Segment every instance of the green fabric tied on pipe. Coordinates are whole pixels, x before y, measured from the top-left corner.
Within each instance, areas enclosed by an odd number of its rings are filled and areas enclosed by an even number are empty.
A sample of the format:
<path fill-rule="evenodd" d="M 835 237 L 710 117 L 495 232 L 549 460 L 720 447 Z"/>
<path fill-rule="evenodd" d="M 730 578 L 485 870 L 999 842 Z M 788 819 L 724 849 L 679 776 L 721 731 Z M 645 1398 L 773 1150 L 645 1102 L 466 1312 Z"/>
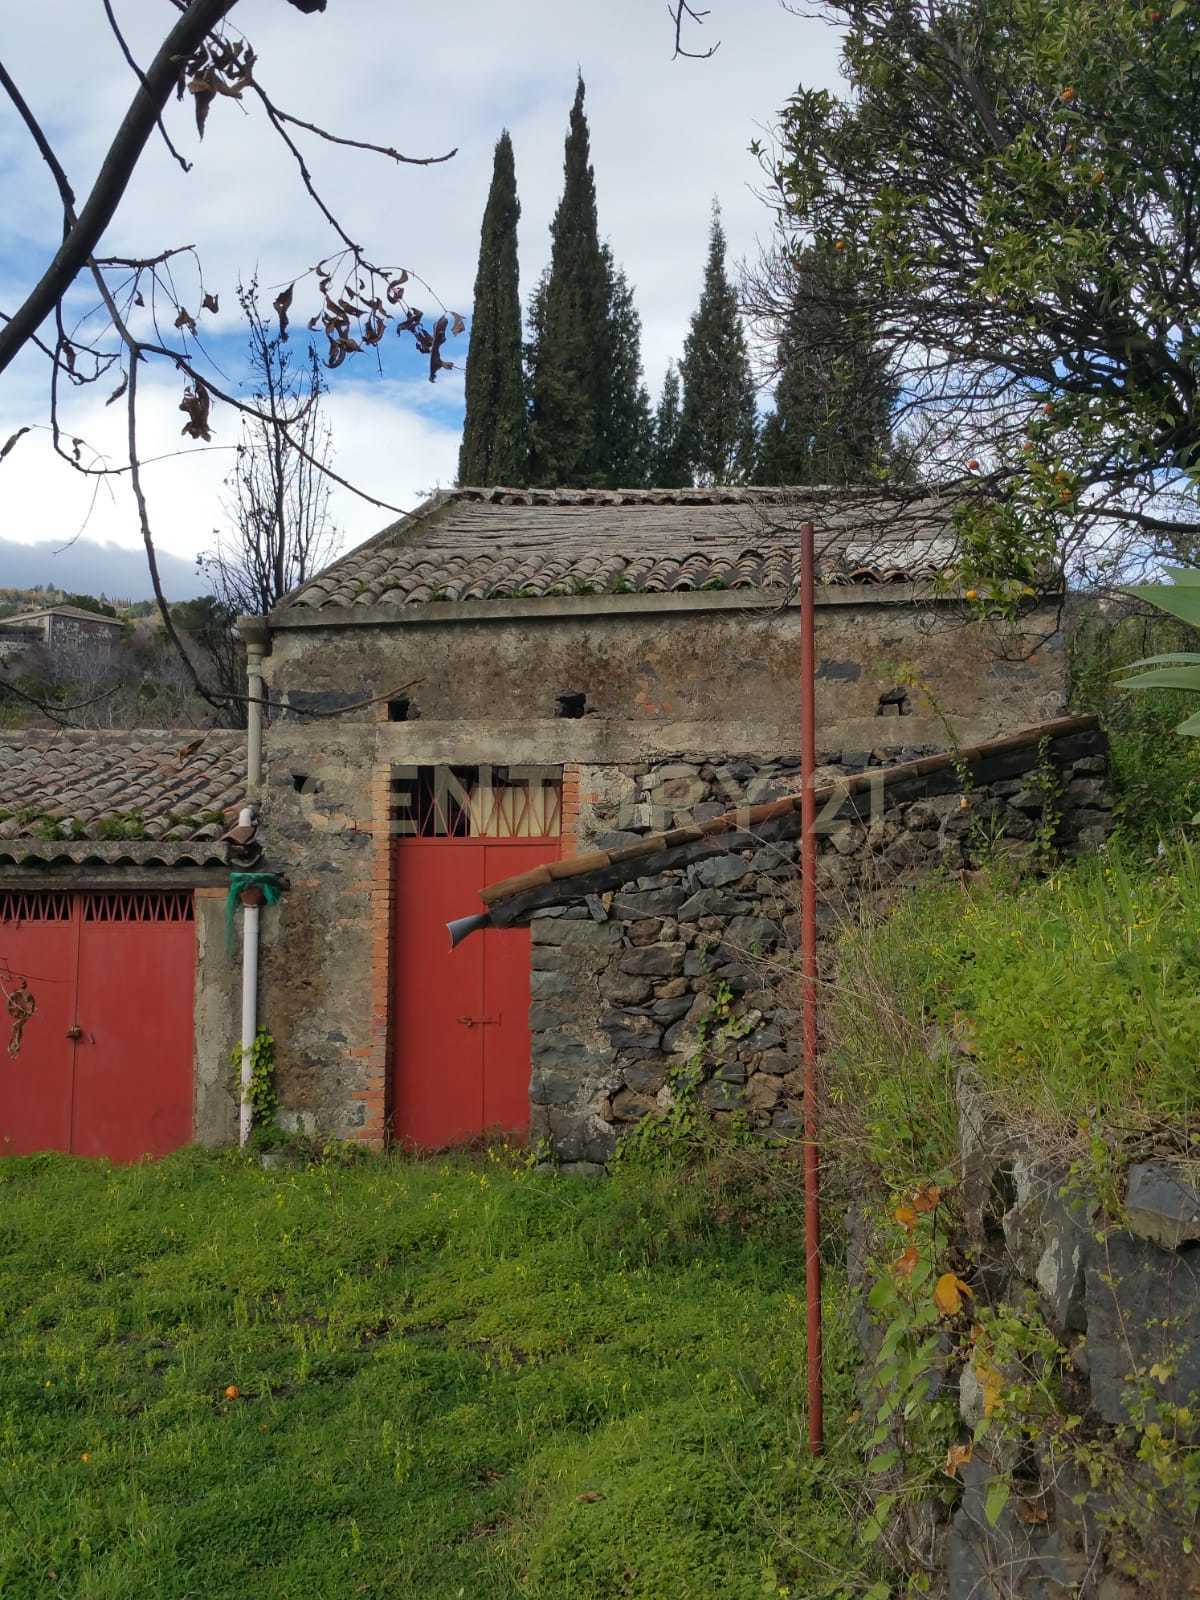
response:
<path fill-rule="evenodd" d="M 271 872 L 250 872 L 232 872 L 230 879 L 226 905 L 225 936 L 227 952 L 231 958 L 236 954 L 235 914 L 241 894 L 246 889 L 257 888 L 262 891 L 265 902 L 269 905 L 275 904 L 280 898 L 282 891 L 282 884 L 278 874 Z"/>

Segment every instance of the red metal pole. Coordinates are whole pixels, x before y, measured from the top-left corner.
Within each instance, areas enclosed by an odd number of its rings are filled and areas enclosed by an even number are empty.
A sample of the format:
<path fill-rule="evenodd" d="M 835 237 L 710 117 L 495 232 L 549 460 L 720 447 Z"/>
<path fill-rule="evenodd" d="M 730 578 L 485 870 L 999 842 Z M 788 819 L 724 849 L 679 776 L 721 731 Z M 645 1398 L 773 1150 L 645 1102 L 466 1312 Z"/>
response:
<path fill-rule="evenodd" d="M 808 523 L 800 530 L 801 672 L 802 743 L 801 920 L 803 990 L 805 1230 L 807 1325 L 808 1442 L 811 1454 L 819 1454 L 823 1446 L 822 1307 L 820 1245 L 817 1002 L 815 785 L 816 752 L 815 719 L 814 558 L 814 528 Z"/>

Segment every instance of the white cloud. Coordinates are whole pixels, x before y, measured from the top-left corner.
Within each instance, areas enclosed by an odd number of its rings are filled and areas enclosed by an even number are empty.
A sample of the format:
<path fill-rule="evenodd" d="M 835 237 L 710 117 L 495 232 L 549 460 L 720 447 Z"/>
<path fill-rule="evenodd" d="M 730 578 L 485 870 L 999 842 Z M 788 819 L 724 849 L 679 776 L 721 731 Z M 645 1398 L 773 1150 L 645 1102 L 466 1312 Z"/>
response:
<path fill-rule="evenodd" d="M 790 15 L 773 0 L 713 0 L 703 40 L 722 39 L 710 61 L 673 61 L 665 6 L 645 0 L 443 0 L 434 8 L 384 6 L 377 0 L 330 0 L 325 14 L 306 17 L 278 0 L 241 0 L 232 16 L 256 44 L 260 78 L 283 106 L 344 133 L 427 155 L 458 145 L 460 154 L 444 167 L 397 167 L 369 154 L 332 148 L 300 133 L 314 176 L 349 229 L 380 263 L 413 266 L 452 307 L 468 311 L 494 140 L 503 125 L 513 132 L 522 205 L 521 256 L 525 293 L 548 258 L 548 227 L 561 185 L 562 144 L 577 65 L 585 75 L 602 228 L 637 289 L 648 381 L 656 389 L 668 357 L 678 353 L 699 290 L 711 196 L 720 195 L 733 259 L 750 251 L 770 220 L 752 191 L 757 172 L 746 146 L 799 83 L 835 84 L 837 37 L 819 23 Z M 290 280 L 331 248 L 330 236 L 257 109 L 218 100 L 200 145 L 186 104 L 169 108 L 171 134 L 196 169 L 185 177 L 155 140 L 105 241 L 112 253 L 138 253 L 195 241 L 222 302 L 218 331 L 235 331 L 234 281 L 257 267 L 264 285 Z M 131 93 L 132 78 L 107 32 L 99 0 L 40 0 L 6 35 L 6 62 L 45 123 L 78 192 L 84 193 Z M 423 488 L 454 477 L 461 373 L 442 375 L 435 393 L 419 382 L 375 381 L 362 363 L 334 375 L 330 407 L 339 471 L 386 501 L 408 506 Z M 49 176 L 12 116 L 0 121 L 0 180 L 9 227 L 0 272 L 0 306 L 11 307 L 53 248 L 58 224 Z M 4 461 L 0 535 L 30 540 L 71 535 L 84 517 L 91 489 L 50 454 L 44 434 L 32 434 Z M 194 453 L 147 469 L 147 484 L 163 546 L 188 556 L 215 525 L 226 455 Z M 0 394 L 0 439 L 25 422 L 46 420 L 40 364 L 28 357 L 6 374 Z M 145 377 L 145 453 L 179 448 L 178 380 L 159 370 Z M 139 59 L 149 58 L 171 13 L 166 6 L 119 0 L 117 12 Z M 136 545 L 139 535 L 126 488 L 98 498 L 88 535 Z M 71 428 L 118 452 L 123 418 L 89 395 Z M 353 538 L 365 537 L 386 517 L 338 492 L 335 513 Z M 237 428 L 217 409 L 218 443 L 233 440 Z"/>

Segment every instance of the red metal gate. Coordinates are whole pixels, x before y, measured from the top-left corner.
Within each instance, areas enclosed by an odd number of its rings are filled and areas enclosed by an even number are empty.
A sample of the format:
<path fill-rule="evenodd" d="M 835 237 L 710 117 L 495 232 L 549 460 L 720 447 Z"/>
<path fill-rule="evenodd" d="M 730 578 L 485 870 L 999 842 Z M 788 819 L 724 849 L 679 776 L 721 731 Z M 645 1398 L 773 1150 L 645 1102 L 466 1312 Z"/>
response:
<path fill-rule="evenodd" d="M 398 841 L 393 851 L 394 875 L 392 1122 L 394 1135 L 404 1143 L 438 1149 L 494 1129 L 521 1136 L 529 1126 L 530 1034 L 529 934 L 527 929 L 485 929 L 451 952 L 445 923 L 476 902 L 481 886 L 559 858 L 561 841 L 557 838 L 415 838 Z"/>
<path fill-rule="evenodd" d="M 191 894 L 187 891 L 80 894 L 58 891 L 0 891 L 0 982 L 12 993 L 24 977 L 37 1005 L 21 1031 L 15 1054 L 0 1050 L 0 1154 L 54 1150 L 126 1161 L 165 1154 L 191 1140 L 195 934 Z M 11 1042 L 11 1019 L 0 1010 L 1 1040 Z"/>

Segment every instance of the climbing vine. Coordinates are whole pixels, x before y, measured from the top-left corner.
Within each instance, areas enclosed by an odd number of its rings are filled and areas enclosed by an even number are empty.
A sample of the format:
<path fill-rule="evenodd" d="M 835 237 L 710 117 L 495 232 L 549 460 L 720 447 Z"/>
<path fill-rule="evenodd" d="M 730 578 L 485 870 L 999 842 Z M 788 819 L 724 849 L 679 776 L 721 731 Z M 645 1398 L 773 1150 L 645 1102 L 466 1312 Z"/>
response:
<path fill-rule="evenodd" d="M 663 1116 L 646 1116 L 620 1143 L 617 1150 L 617 1159 L 650 1161 L 678 1155 L 709 1126 L 699 1115 L 699 1093 L 711 1074 L 713 1056 L 719 1057 L 726 1041 L 739 1039 L 753 1030 L 759 1020 L 756 1016 L 737 1017 L 734 1012 L 735 996 L 731 986 L 722 979 L 713 991 L 711 1007 L 698 1024 L 699 1039 L 695 1049 L 683 1064 L 673 1069 L 668 1079 L 671 1103 Z"/>
<path fill-rule="evenodd" d="M 1192 1397 L 1179 1404 L 1166 1392 L 1186 1354 L 1187 1330 L 1152 1363 L 1132 1368 L 1125 1382 L 1125 1421 L 1100 1425 L 1092 1418 L 1070 1350 L 1047 1324 L 1031 1286 L 993 1304 L 979 1304 L 967 1260 L 958 1251 L 944 1199 L 953 1175 L 945 1173 L 901 1196 L 878 1231 L 881 1247 L 867 1301 L 877 1340 L 865 1387 L 863 1416 L 871 1508 L 860 1530 L 865 1545 L 882 1544 L 908 1575 L 908 1594 L 925 1593 L 933 1568 L 914 1571 L 936 1546 L 922 1533 L 945 1518 L 961 1494 L 960 1475 L 972 1464 L 985 1526 L 997 1529 L 1002 1517 L 1030 1532 L 1062 1520 L 1064 1509 L 1078 1508 L 1104 1541 L 1096 1554 L 1105 1569 L 1140 1583 L 1145 1594 L 1168 1594 L 1180 1553 L 1191 1559 L 1200 1537 L 1200 1420 Z M 1116 1298 L 1122 1287 L 1114 1277 L 1108 1285 Z M 1074 1194 L 1069 1178 L 1059 1198 Z"/>
<path fill-rule="evenodd" d="M 257 1135 L 275 1129 L 278 1110 L 278 1100 L 275 1078 L 275 1042 L 272 1034 L 264 1027 L 260 1026 L 248 1051 L 251 1067 L 248 1083 L 243 1091 L 241 1080 L 243 1060 L 243 1047 L 239 1042 L 232 1049 L 230 1058 L 234 1076 L 235 1092 L 244 1098 L 252 1109 L 252 1128 Z"/>
<path fill-rule="evenodd" d="M 10 1020 L 11 1028 L 7 1054 L 14 1059 L 20 1052 L 24 1028 L 38 1009 L 36 999 L 30 990 L 26 979 L 22 977 L 17 987 L 9 991 L 0 977 L 0 991 L 3 995 L 7 1014 Z"/>

